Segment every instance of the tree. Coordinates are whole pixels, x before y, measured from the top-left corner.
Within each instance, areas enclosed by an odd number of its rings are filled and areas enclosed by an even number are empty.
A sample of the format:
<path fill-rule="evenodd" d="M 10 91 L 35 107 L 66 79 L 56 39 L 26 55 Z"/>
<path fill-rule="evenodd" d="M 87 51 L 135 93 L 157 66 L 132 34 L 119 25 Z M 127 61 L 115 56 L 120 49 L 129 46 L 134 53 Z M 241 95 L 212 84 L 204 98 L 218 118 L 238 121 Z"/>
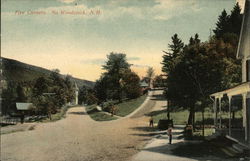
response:
<path fill-rule="evenodd" d="M 130 68 L 130 64 L 127 62 L 126 55 L 121 53 L 113 53 L 113 52 L 108 55 L 107 56 L 108 60 L 104 66 L 103 64 L 103 69 L 106 70 L 106 73 L 104 73 L 105 80 L 107 80 L 106 83 L 106 90 L 108 98 L 113 99 L 118 99 L 120 103 L 122 101 L 122 97 L 121 92 L 122 94 L 122 88 L 120 82 L 122 75 L 124 71 Z"/>
<path fill-rule="evenodd" d="M 75 95 L 74 87 L 72 81 L 72 77 L 69 75 L 68 74 L 65 78 L 64 82 L 66 86 L 65 90 L 66 92 L 66 101 L 69 102 L 73 100 Z"/>
<path fill-rule="evenodd" d="M 243 18 L 241 13 L 241 9 L 238 2 L 237 2 L 232 11 L 231 10 L 231 15 L 229 17 L 229 24 L 230 28 L 229 32 L 237 35 L 241 34 L 240 33 L 242 21 L 242 17 Z"/>
<path fill-rule="evenodd" d="M 100 78 L 96 81 L 94 88 L 95 94 L 96 92 L 96 97 L 97 97 L 99 101 L 98 104 L 101 102 L 106 101 L 108 97 L 107 90 L 108 90 L 108 86 L 107 75 L 106 77 L 103 73 Z M 84 93 L 84 88 L 83 91 Z"/>
<path fill-rule="evenodd" d="M 221 14 L 218 18 L 218 20 L 216 24 L 216 28 L 213 30 L 216 37 L 217 38 L 221 38 L 225 33 L 229 32 L 229 17 L 225 9 L 224 9 Z"/>
<path fill-rule="evenodd" d="M 206 43 L 201 43 L 198 41 L 198 36 L 194 36 L 196 37 L 184 48 L 182 53 L 174 69 L 169 74 L 167 80 L 167 87 L 166 94 L 168 99 L 177 107 L 188 109 L 190 113 L 189 116 L 188 123 L 194 125 L 195 119 L 195 112 L 199 110 L 204 114 L 204 108 L 208 107 L 211 102 L 209 98 L 209 95 L 214 92 L 223 90 L 234 84 L 239 82 L 239 80 L 240 66 L 231 57 L 233 54 L 235 58 L 234 46 L 226 43 L 221 43 L 221 40 L 218 40 Z"/>
<path fill-rule="evenodd" d="M 177 58 L 182 50 L 184 46 L 184 44 L 181 39 L 179 39 L 177 34 L 174 34 L 171 38 L 173 43 L 168 45 L 169 49 L 169 52 L 165 51 L 162 52 L 164 52 L 162 64 L 161 62 L 162 66 L 163 64 L 162 71 L 163 72 L 167 74 L 174 68 L 176 61 Z"/>
<path fill-rule="evenodd" d="M 35 82 L 34 87 L 32 89 L 32 94 L 33 96 L 31 97 L 35 97 L 43 94 L 44 93 L 48 92 L 49 86 L 49 80 L 48 80 L 44 77 L 39 77 Z"/>
<path fill-rule="evenodd" d="M 124 85 L 122 85 L 127 97 L 127 98 L 132 99 L 139 97 L 142 93 L 140 85 L 140 79 L 138 75 L 134 72 L 130 70 L 126 70 L 123 75 L 122 80 L 124 82 L 120 82 Z"/>
<path fill-rule="evenodd" d="M 16 107 L 15 104 L 17 97 L 16 89 L 17 85 L 16 83 L 12 82 L 8 82 L 7 84 L 7 88 L 4 88 L 2 92 L 1 98 L 2 98 L 1 110 L 2 114 L 6 114 L 13 111 L 16 111 Z"/>
<path fill-rule="evenodd" d="M 60 108 L 61 107 L 67 103 L 67 85 L 66 85 L 64 80 L 60 75 L 60 71 L 57 69 L 53 70 L 52 71 L 50 74 L 49 78 L 51 83 L 50 86 L 50 92 L 55 93 L 54 97 L 53 95 L 53 100 L 56 107 Z"/>
<path fill-rule="evenodd" d="M 27 100 L 27 98 L 24 92 L 24 90 L 21 84 L 19 82 L 16 89 L 17 96 L 16 101 L 19 102 L 26 102 Z"/>
<path fill-rule="evenodd" d="M 147 71 L 147 76 L 145 76 L 149 78 L 149 83 L 151 87 L 152 84 L 152 80 L 155 74 L 154 71 L 155 70 L 151 67 L 149 67 Z"/>
<path fill-rule="evenodd" d="M 108 61 L 105 63 L 107 64 L 102 66 L 105 71 L 106 69 L 107 74 L 111 74 L 113 75 L 115 74 L 120 75 L 123 69 L 124 70 L 129 69 L 130 65 L 127 61 L 126 56 L 126 54 L 119 53 L 115 53 L 111 52 L 107 57 Z"/>
<path fill-rule="evenodd" d="M 148 67 L 147 72 L 147 76 L 145 76 L 151 79 L 154 77 L 155 73 L 154 74 L 154 69 L 152 67 Z"/>
<path fill-rule="evenodd" d="M 236 3 L 236 4 L 231 12 L 231 13 L 229 16 L 225 10 L 223 10 L 221 14 L 218 18 L 218 20 L 216 24 L 216 28 L 213 30 L 216 38 L 219 39 L 221 38 L 222 39 L 226 42 L 227 42 L 225 38 L 229 37 L 228 36 L 228 34 L 234 34 L 239 36 L 241 28 L 242 20 L 243 17 L 241 13 L 241 9 L 238 3 Z M 236 40 L 238 41 L 238 37 Z"/>
<path fill-rule="evenodd" d="M 79 104 L 81 104 L 85 102 L 86 101 L 87 91 L 87 87 L 83 85 L 81 88 L 80 86 L 78 98 L 79 102 Z"/>
<path fill-rule="evenodd" d="M 166 81 L 163 77 L 162 75 L 158 75 L 154 78 L 153 85 L 155 87 L 163 87 L 167 86 L 164 84 L 166 84 L 165 80 Z"/>
<path fill-rule="evenodd" d="M 83 85 L 81 88 L 80 88 L 78 97 L 79 101 L 80 104 L 84 103 L 89 104 L 93 104 L 98 102 L 98 98 L 97 100 L 95 90 L 89 88 Z"/>
<path fill-rule="evenodd" d="M 54 102 L 55 102 L 54 98 L 53 97 L 55 96 L 46 95 L 46 94 L 51 92 L 51 81 L 47 79 L 44 77 L 38 77 L 40 78 L 36 79 L 34 86 L 32 90 L 32 98 L 31 100 L 35 107 L 34 111 L 39 114 L 47 114 L 50 119 L 51 119 L 51 113 L 57 112 L 56 111 L 56 107 Z"/>

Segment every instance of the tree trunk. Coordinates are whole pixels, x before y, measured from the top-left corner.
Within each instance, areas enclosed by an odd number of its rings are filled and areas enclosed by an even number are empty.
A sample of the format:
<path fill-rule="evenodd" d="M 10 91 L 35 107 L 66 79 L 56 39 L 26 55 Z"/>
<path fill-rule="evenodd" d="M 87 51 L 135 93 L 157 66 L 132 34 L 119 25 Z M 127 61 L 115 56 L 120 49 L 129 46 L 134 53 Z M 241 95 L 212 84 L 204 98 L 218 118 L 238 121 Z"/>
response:
<path fill-rule="evenodd" d="M 205 133 L 204 129 L 205 131 L 204 127 L 205 128 L 204 124 L 205 126 L 204 117 L 204 109 L 202 109 L 202 135 L 204 138 L 205 134 Z"/>
<path fill-rule="evenodd" d="M 170 119 L 170 108 L 169 110 L 170 106 L 170 102 L 168 100 L 167 103 L 167 117 L 169 121 Z"/>
<path fill-rule="evenodd" d="M 193 111 L 193 122 L 192 123 L 193 129 L 195 132 L 195 111 Z"/>
<path fill-rule="evenodd" d="M 193 125 L 194 124 L 193 120 L 194 122 L 194 108 L 192 107 L 190 107 L 190 110 L 188 119 L 188 123 L 189 125 Z"/>

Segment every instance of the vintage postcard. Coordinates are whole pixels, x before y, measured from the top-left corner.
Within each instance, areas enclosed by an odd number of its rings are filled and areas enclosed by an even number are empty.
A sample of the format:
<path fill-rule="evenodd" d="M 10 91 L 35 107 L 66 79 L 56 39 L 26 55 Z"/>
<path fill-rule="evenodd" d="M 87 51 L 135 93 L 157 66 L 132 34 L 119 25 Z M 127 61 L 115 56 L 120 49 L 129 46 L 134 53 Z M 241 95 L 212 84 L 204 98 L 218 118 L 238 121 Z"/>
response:
<path fill-rule="evenodd" d="M 0 121 L 1 125 L 0 160 L 5 161 L 200 161 L 207 160 L 250 161 L 250 0 L 1 0 L 1 50 Z"/>

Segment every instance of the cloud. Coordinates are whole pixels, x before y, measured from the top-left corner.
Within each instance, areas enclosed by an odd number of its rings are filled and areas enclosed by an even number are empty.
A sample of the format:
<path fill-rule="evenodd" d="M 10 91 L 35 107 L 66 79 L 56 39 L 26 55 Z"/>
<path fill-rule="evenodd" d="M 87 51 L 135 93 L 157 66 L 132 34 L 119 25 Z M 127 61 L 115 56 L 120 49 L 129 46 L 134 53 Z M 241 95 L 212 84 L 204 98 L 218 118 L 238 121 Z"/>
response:
<path fill-rule="evenodd" d="M 99 65 L 104 65 L 105 63 L 105 59 L 98 58 L 94 59 L 82 60 L 81 63 L 86 64 Z"/>
<path fill-rule="evenodd" d="M 68 4 L 76 1 L 77 0 L 57 0 L 59 1 L 63 3 L 64 3 Z"/>
<path fill-rule="evenodd" d="M 122 1 L 108 1 L 104 4 L 89 5 L 87 4 L 93 1 L 79 1 L 78 5 L 73 5 L 70 3 L 76 2 L 76 0 L 57 0 L 67 5 L 62 6 L 58 6 L 43 8 L 36 9 L 35 11 L 44 11 L 48 14 L 42 16 L 40 15 L 33 15 L 28 17 L 44 23 L 50 23 L 52 18 L 56 16 L 62 18 L 69 21 L 73 21 L 77 19 L 96 19 L 100 21 L 105 21 L 110 20 L 121 19 L 129 17 L 137 19 L 146 20 L 150 20 L 165 21 L 169 19 L 186 13 L 190 11 L 196 12 L 200 10 L 199 6 L 197 6 L 197 3 L 194 3 L 194 0 L 151 0 L 155 2 L 150 5 L 129 5 L 124 6 Z M 67 12 L 76 13 L 74 14 L 61 14 L 62 11 Z M 98 12 L 98 14 L 87 14 L 93 12 Z M 131 0 L 126 1 L 133 4 Z M 14 14 L 13 14 L 17 18 L 21 18 Z M 86 14 L 81 14 L 82 12 L 86 12 Z M 59 12 L 58 16 L 55 12 Z"/>
<path fill-rule="evenodd" d="M 141 59 L 138 57 L 128 57 L 127 60 L 130 61 L 136 61 Z"/>
<path fill-rule="evenodd" d="M 144 65 L 136 64 L 131 65 L 134 67 L 143 68 L 147 68 L 151 66 L 147 65 Z"/>

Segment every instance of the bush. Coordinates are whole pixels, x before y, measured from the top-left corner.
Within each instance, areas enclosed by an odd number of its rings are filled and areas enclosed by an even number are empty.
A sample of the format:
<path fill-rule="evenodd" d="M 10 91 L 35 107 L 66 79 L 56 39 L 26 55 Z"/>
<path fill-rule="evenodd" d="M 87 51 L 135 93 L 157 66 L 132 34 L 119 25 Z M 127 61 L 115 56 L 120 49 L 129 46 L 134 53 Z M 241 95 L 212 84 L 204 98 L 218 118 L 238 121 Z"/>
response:
<path fill-rule="evenodd" d="M 104 102 L 102 105 L 102 110 L 107 112 L 111 112 L 111 110 L 115 103 L 113 100 L 109 100 L 111 101 Z"/>
<path fill-rule="evenodd" d="M 185 129 L 184 130 L 184 135 L 186 139 L 192 139 L 193 135 L 193 126 L 191 125 L 186 125 Z"/>

